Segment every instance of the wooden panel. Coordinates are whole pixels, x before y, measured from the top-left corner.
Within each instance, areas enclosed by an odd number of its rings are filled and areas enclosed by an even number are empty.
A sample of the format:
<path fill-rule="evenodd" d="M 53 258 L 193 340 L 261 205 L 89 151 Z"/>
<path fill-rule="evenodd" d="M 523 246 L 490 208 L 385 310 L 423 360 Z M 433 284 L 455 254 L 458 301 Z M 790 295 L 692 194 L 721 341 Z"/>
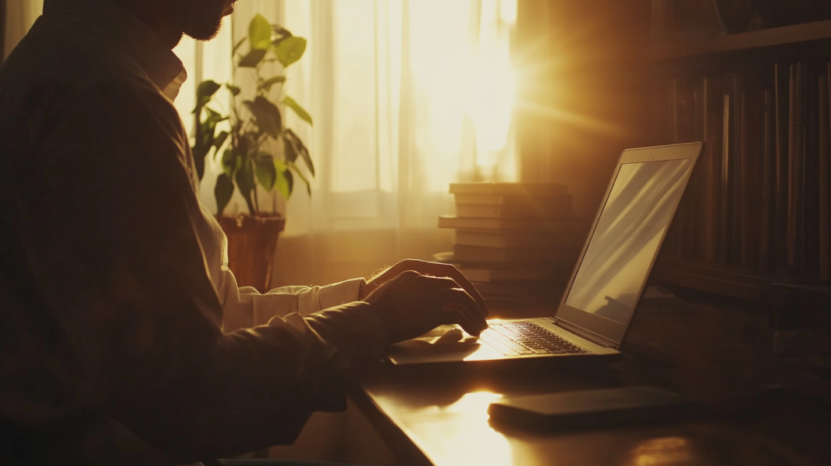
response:
<path fill-rule="evenodd" d="M 743 50 L 778 45 L 797 43 L 831 38 L 831 20 L 815 22 L 743 33 L 716 37 L 708 39 L 690 41 L 656 46 L 649 49 L 646 55 L 649 60 L 660 60 L 690 56 Z"/>

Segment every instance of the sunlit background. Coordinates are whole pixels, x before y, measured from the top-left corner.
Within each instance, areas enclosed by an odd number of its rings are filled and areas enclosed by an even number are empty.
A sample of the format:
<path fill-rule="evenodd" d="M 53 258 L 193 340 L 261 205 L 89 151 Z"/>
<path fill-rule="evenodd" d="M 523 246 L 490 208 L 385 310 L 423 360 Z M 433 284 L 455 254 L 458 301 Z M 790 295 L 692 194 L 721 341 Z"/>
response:
<path fill-rule="evenodd" d="M 362 275 L 405 257 L 430 259 L 434 253 L 450 249 L 453 233 L 437 228 L 437 215 L 454 213 L 453 198 L 447 193 L 450 182 L 487 180 L 514 181 L 519 177 L 515 143 L 514 104 L 517 88 L 511 53 L 517 15 L 517 0 L 239 0 L 233 17 L 226 18 L 218 38 L 205 44 L 185 38 L 176 49 L 190 76 L 175 103 L 188 131 L 192 132 L 196 84 L 207 78 L 226 83 L 231 77 L 231 45 L 246 34 L 250 18 L 259 13 L 310 41 L 305 57 L 290 68 L 285 90 L 314 116 L 314 128 L 287 111 L 285 123 L 307 143 L 318 170 L 311 198 L 300 188 L 287 204 L 276 197 L 260 196 L 266 210 L 282 211 L 288 218 L 286 229 L 278 244 L 273 284 L 321 284 Z M 15 46 L 42 11 L 43 0 L 11 0 L 7 2 L 6 55 Z M 208 161 L 199 197 L 211 211 L 216 211 L 213 188 L 220 169 L 217 161 Z M 225 211 L 229 214 L 246 212 L 242 197 L 236 197 Z M 236 79 L 243 88 L 250 84 L 243 72 Z"/>
<path fill-rule="evenodd" d="M 257 12 L 310 41 L 305 56 L 288 70 L 285 92 L 310 111 L 316 125 L 311 127 L 289 112 L 285 122 L 307 143 L 318 169 L 311 198 L 299 189 L 287 204 L 276 198 L 266 206 L 287 214 L 287 228 L 278 243 L 273 285 L 296 284 L 319 284 L 363 275 L 407 256 L 430 260 L 434 253 L 450 249 L 452 233 L 437 229 L 437 215 L 453 213 L 453 198 L 447 193 L 450 182 L 482 180 L 515 181 L 518 177 L 513 116 L 516 87 L 510 47 L 517 15 L 516 0 L 251 0 L 238 2 L 233 18 L 227 19 L 218 38 L 205 44 L 184 40 L 175 50 L 188 69 L 191 78 L 176 103 L 189 131 L 193 126 L 194 85 L 204 79 L 227 81 L 231 73 L 229 60 L 231 44 L 246 34 L 248 22 Z M 213 211 L 213 185 L 220 166 L 209 163 L 201 189 L 202 201 Z M 245 212 L 241 198 L 236 198 L 225 212 Z"/>

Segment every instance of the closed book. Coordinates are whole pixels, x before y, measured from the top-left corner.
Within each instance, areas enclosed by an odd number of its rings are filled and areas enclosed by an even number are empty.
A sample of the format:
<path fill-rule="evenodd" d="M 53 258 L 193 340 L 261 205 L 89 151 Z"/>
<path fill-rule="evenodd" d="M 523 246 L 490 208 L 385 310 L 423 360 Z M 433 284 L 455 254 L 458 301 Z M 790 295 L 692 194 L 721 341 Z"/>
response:
<path fill-rule="evenodd" d="M 565 234 L 557 232 L 513 231 L 464 230 L 456 230 L 455 235 L 455 244 L 460 245 L 478 246 L 502 248 L 511 247 L 539 247 L 569 245 L 579 247 L 585 239 L 585 236 L 577 234 Z"/>
<path fill-rule="evenodd" d="M 550 196 L 563 195 L 567 194 L 567 187 L 561 184 L 540 182 L 536 183 L 532 182 L 513 183 L 501 182 L 481 182 L 477 183 L 454 183 L 450 184 L 449 192 L 456 194 L 498 194 L 521 195 L 545 195 Z"/>
<path fill-rule="evenodd" d="M 821 85 L 819 106 L 820 124 L 819 132 L 820 136 L 819 147 L 819 228 L 819 278 L 826 281 L 831 279 L 831 62 L 826 65 L 828 75 L 821 78 Z"/>
<path fill-rule="evenodd" d="M 560 219 L 518 218 L 468 218 L 453 216 L 439 216 L 439 228 L 474 229 L 503 230 L 522 230 L 549 231 L 565 233 L 587 233 L 590 224 L 586 219 L 573 217 Z"/>
<path fill-rule="evenodd" d="M 565 277 L 568 272 L 552 268 L 476 268 L 460 267 L 459 269 L 466 278 L 472 282 L 524 281 L 541 281 L 552 280 L 558 277 Z"/>
<path fill-rule="evenodd" d="M 570 194 L 552 195 L 496 194 L 458 193 L 454 195 L 456 205 L 481 205 L 504 206 L 514 206 L 521 207 L 543 205 L 568 205 L 569 209 L 572 204 L 572 198 Z"/>
<path fill-rule="evenodd" d="M 550 218 L 558 218 L 569 217 L 571 214 L 571 205 L 555 205 L 517 206 L 483 205 L 456 205 L 456 212 L 458 217 L 497 218 L 531 217 Z"/>
<path fill-rule="evenodd" d="M 775 148 L 774 181 L 775 179 L 773 206 L 773 263 L 776 269 L 784 269 L 787 264 L 787 216 L 789 143 L 790 93 L 790 66 L 778 63 L 774 66 L 775 94 Z"/>
<path fill-rule="evenodd" d="M 723 94 L 721 81 L 716 79 L 704 79 L 704 110 L 705 144 L 703 160 L 698 163 L 704 168 L 705 176 L 704 193 L 702 197 L 702 204 L 703 254 L 704 260 L 710 263 L 718 262 L 720 203 L 720 184 L 721 170 L 723 126 Z"/>
<path fill-rule="evenodd" d="M 775 181 L 774 124 L 773 92 L 765 89 L 762 93 L 762 105 L 761 140 L 762 144 L 761 153 L 761 185 L 759 243 L 759 251 L 758 255 L 759 267 L 764 270 L 772 268 L 774 228 L 772 223 L 775 213 L 773 200 Z"/>
<path fill-rule="evenodd" d="M 529 262 L 547 262 L 561 260 L 576 256 L 574 249 L 553 247 L 527 248 L 495 248 L 475 246 L 453 245 L 454 261 L 473 263 Z"/>

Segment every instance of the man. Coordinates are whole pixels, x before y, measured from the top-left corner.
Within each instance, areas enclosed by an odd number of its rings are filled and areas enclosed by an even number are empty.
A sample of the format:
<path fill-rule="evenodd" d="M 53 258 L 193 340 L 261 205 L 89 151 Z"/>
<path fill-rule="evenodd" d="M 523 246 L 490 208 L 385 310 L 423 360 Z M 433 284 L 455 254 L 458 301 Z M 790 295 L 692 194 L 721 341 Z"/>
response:
<path fill-rule="evenodd" d="M 171 50 L 185 33 L 203 41 L 212 37 L 236 0 L 45 0 L 44 13 L 0 70 L 0 385 L 0 465 L 115 464 L 176 464 L 226 456 L 293 440 L 312 411 L 343 407 L 345 385 L 351 366 L 380 358 L 388 344 L 416 336 L 440 324 L 457 323 L 474 335 L 486 327 L 484 302 L 454 268 L 416 261 L 403 261 L 370 281 L 353 280 L 325 287 L 289 287 L 262 295 L 238 286 L 228 268 L 224 234 L 197 199 L 193 162 L 181 122 L 171 102 L 184 78 L 182 66 Z M 224 315 L 230 321 L 261 325 L 224 334 L 219 328 Z"/>

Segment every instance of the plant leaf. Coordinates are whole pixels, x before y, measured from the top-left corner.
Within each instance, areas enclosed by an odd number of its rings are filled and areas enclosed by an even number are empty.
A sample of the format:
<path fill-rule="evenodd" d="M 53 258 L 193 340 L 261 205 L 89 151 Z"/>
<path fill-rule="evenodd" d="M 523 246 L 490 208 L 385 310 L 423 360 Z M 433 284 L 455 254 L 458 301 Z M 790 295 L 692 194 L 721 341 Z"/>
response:
<path fill-rule="evenodd" d="M 276 47 L 283 41 L 288 38 L 292 36 L 292 33 L 280 25 L 272 24 L 272 30 L 274 35 L 278 36 L 272 43 L 273 46 Z"/>
<path fill-rule="evenodd" d="M 248 38 L 247 37 L 243 37 L 235 44 L 232 50 L 232 56 L 236 54 L 237 50 L 243 45 Z"/>
<path fill-rule="evenodd" d="M 257 67 L 264 58 L 266 54 L 267 50 L 259 49 L 252 49 L 245 56 L 240 59 L 238 66 L 246 68 L 253 68 Z"/>
<path fill-rule="evenodd" d="M 312 176 L 315 176 L 315 169 L 308 150 L 298 136 L 290 129 L 286 129 L 283 136 L 286 140 L 290 141 L 296 154 L 303 159 Z"/>
<path fill-rule="evenodd" d="M 206 80 L 199 84 L 197 88 L 197 103 L 192 113 L 194 114 L 198 113 L 200 109 L 209 103 L 211 99 L 221 86 L 221 85 L 212 80 Z"/>
<path fill-rule="evenodd" d="M 212 80 L 204 80 L 198 87 L 197 92 L 197 96 L 200 97 L 206 96 L 207 97 L 212 97 L 221 87 L 221 85 Z"/>
<path fill-rule="evenodd" d="M 276 139 L 279 135 L 282 129 L 282 118 L 278 108 L 271 102 L 261 96 L 257 96 L 254 101 L 244 101 L 245 104 L 254 116 L 257 125 L 259 129 Z"/>
<path fill-rule="evenodd" d="M 285 135 L 283 136 L 284 148 L 285 148 L 284 155 L 285 159 L 293 164 L 295 162 L 298 156 L 297 152 L 292 141 Z"/>
<path fill-rule="evenodd" d="M 236 158 L 233 150 L 229 148 L 224 151 L 221 160 L 221 164 L 223 171 L 223 173 L 227 175 L 229 179 L 233 177 L 238 167 L 237 166 Z"/>
<path fill-rule="evenodd" d="M 215 137 L 213 143 L 213 147 L 218 151 L 221 149 L 230 134 L 226 131 L 222 131 L 220 134 Z"/>
<path fill-rule="evenodd" d="M 207 113 L 206 121 L 211 121 L 214 125 L 217 123 L 228 119 L 228 117 L 223 116 L 219 113 L 209 107 L 205 107 L 204 109 Z"/>
<path fill-rule="evenodd" d="M 297 103 L 294 99 L 289 96 L 285 96 L 282 102 L 290 108 L 302 119 L 307 122 L 311 125 L 313 125 L 312 117 L 309 114 L 304 108 Z"/>
<path fill-rule="evenodd" d="M 249 32 L 248 37 L 251 49 L 252 50 L 267 50 L 271 44 L 271 39 L 272 29 L 270 23 L 261 14 L 257 14 L 251 21 L 249 24 Z"/>
<path fill-rule="evenodd" d="M 287 80 L 285 76 L 275 76 L 263 82 L 258 86 L 258 90 L 266 90 L 266 92 L 270 91 L 271 87 L 275 84 L 279 83 L 283 83 Z"/>
<path fill-rule="evenodd" d="M 218 215 L 221 216 L 225 208 L 232 198 L 235 187 L 231 177 L 224 173 L 223 173 L 218 176 L 214 192 L 217 205 Z"/>
<path fill-rule="evenodd" d="M 226 88 L 231 92 L 234 97 L 238 96 L 241 92 L 241 90 L 238 86 L 231 84 L 226 84 Z"/>
<path fill-rule="evenodd" d="M 298 175 L 305 184 L 307 191 L 308 195 L 311 197 L 312 192 L 311 191 L 311 185 L 309 181 L 302 172 L 295 164 L 291 164 L 291 167 L 292 171 Z"/>
<path fill-rule="evenodd" d="M 251 214 L 256 215 L 257 211 L 252 201 L 251 194 L 252 191 L 255 187 L 255 180 L 251 160 L 246 156 L 242 156 L 238 155 L 237 158 L 242 161 L 234 176 L 234 180 L 245 200 Z"/>
<path fill-rule="evenodd" d="M 285 67 L 287 67 L 297 61 L 302 57 L 306 50 L 307 42 L 303 37 L 291 36 L 283 40 L 275 48 L 274 52 L 281 64 Z"/>
<path fill-rule="evenodd" d="M 287 169 L 281 171 L 277 171 L 277 178 L 275 186 L 280 194 L 286 199 L 290 199 L 291 195 L 293 191 L 294 180 L 291 171 Z"/>
<path fill-rule="evenodd" d="M 273 157 L 269 154 L 261 152 L 254 160 L 254 167 L 256 178 L 259 183 L 267 192 L 271 192 L 274 188 L 275 183 L 277 176 L 277 171 L 274 162 Z"/>

